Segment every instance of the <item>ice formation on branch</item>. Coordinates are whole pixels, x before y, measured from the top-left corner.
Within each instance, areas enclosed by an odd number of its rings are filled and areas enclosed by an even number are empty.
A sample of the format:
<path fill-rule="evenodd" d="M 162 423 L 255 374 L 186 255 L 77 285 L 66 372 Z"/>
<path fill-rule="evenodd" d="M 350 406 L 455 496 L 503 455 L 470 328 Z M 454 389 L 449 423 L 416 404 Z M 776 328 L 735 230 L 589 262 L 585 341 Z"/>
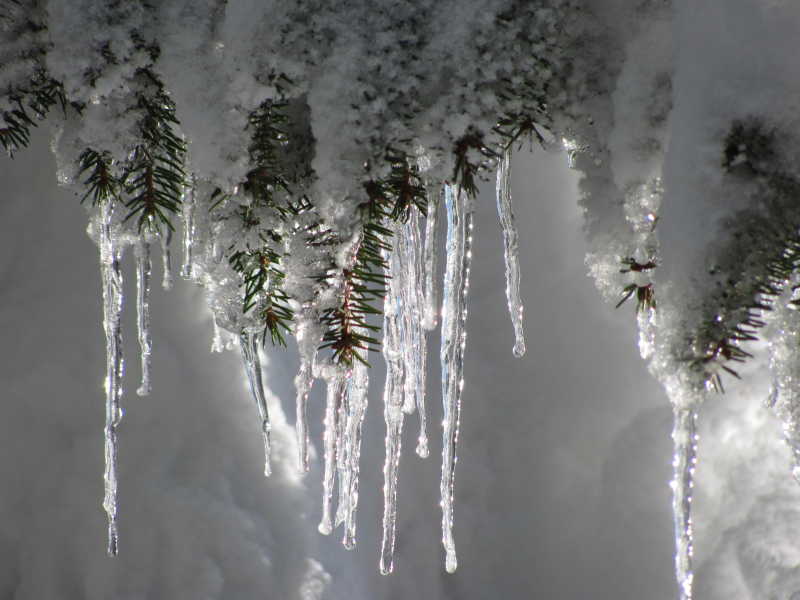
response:
<path fill-rule="evenodd" d="M 384 532 L 380 570 L 392 570 L 402 425 L 406 414 L 419 414 L 418 455 L 427 456 L 425 333 L 442 320 L 443 459 L 441 489 L 446 569 L 457 566 L 452 533 L 456 447 L 462 388 L 472 209 L 479 179 L 497 169 L 497 205 L 505 242 L 508 302 L 519 356 L 524 352 L 517 244 L 509 182 L 510 152 L 525 140 L 568 149 L 570 166 L 579 171 L 589 250 L 587 264 L 602 295 L 618 305 L 635 304 L 642 356 L 667 390 L 674 413 L 676 572 L 682 598 L 692 597 L 691 489 L 695 458 L 695 420 L 704 397 L 741 376 L 739 362 L 765 360 L 746 348 L 759 336 L 770 335 L 775 404 L 791 444 L 796 444 L 796 353 L 790 350 L 799 325 L 785 305 L 799 266 L 797 136 L 789 125 L 799 122 L 800 73 L 782 40 L 795 38 L 800 16 L 790 2 L 744 0 L 729 14 L 723 2 L 558 0 L 526 1 L 438 0 L 329 3 L 133 2 L 11 0 L 0 20 L 0 143 L 11 154 L 28 144 L 30 129 L 55 106 L 64 113 L 53 142 L 61 183 L 77 185 L 91 213 L 91 232 L 100 249 L 107 347 L 105 508 L 109 518 L 111 553 L 116 551 L 116 464 L 122 369 L 119 322 L 122 303 L 121 258 L 125 246 L 136 246 L 143 393 L 149 389 L 150 339 L 147 323 L 151 244 L 160 241 L 168 288 L 171 231 L 183 230 L 183 276 L 203 286 L 213 315 L 215 351 L 240 345 L 261 425 L 269 473 L 269 418 L 261 381 L 260 353 L 296 337 L 301 361 L 295 384 L 300 471 L 310 470 L 309 395 L 315 379 L 326 380 L 322 532 L 344 524 L 344 546 L 354 546 L 361 433 L 367 402 L 367 355 L 381 345 L 389 370 L 384 395 L 386 438 Z M 448 227 L 441 315 L 436 282 L 441 214 L 446 211 Z"/>

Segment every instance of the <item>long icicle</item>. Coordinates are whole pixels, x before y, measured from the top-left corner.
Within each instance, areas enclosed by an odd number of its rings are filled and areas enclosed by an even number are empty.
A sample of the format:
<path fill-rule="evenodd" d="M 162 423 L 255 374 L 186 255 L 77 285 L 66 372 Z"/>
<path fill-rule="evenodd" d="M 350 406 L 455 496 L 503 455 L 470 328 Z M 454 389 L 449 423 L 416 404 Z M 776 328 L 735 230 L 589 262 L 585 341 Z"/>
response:
<path fill-rule="evenodd" d="M 106 339 L 105 416 L 104 438 L 105 442 L 104 498 L 103 505 L 108 517 L 108 542 L 107 551 L 110 556 L 115 556 L 118 552 L 117 502 L 117 460 L 118 454 L 117 431 L 122 415 L 120 404 L 122 392 L 121 385 L 123 370 L 121 325 L 120 321 L 123 299 L 123 284 L 121 268 L 121 250 L 117 248 L 112 236 L 113 205 L 109 200 L 102 204 L 100 227 L 100 257 L 103 292 L 104 331 Z"/>
<path fill-rule="evenodd" d="M 381 574 L 386 575 L 392 573 L 395 542 L 397 509 L 397 487 L 404 415 L 403 411 L 405 366 L 403 361 L 402 348 L 403 330 L 401 286 L 401 271 L 402 267 L 399 250 L 395 249 L 388 258 L 390 275 L 387 292 L 384 303 L 384 326 L 383 351 L 387 368 L 383 399 L 384 407 L 384 418 L 386 426 L 384 476 L 384 497 L 383 532 L 379 567 Z M 402 244 L 401 239 L 396 245 Z"/>
<path fill-rule="evenodd" d="M 360 456 L 363 424 L 368 402 L 369 368 L 358 361 L 354 366 L 348 389 L 348 401 L 347 426 L 345 436 L 345 444 L 347 456 L 346 477 L 347 493 L 345 498 L 343 546 L 348 549 L 354 549 L 356 541 L 356 515 L 358 503 L 359 487 Z"/>
<path fill-rule="evenodd" d="M 467 298 L 469 283 L 473 218 L 473 199 L 458 187 L 448 185 L 445 189 L 445 200 L 447 212 L 447 259 L 443 297 L 441 353 L 443 400 L 443 437 L 441 491 L 443 542 L 446 554 L 445 566 L 448 573 L 453 573 L 458 566 L 453 535 L 454 476 L 460 416 L 466 337 Z"/>
<path fill-rule="evenodd" d="M 674 406 L 674 427 L 672 435 L 674 446 L 673 466 L 674 470 L 674 478 L 671 484 L 673 491 L 673 512 L 676 547 L 675 562 L 676 574 L 680 592 L 680 600 L 692 600 L 693 573 L 692 568 L 693 538 L 691 512 L 692 491 L 696 459 L 697 441 L 696 426 L 697 412 L 694 407 Z"/>
<path fill-rule="evenodd" d="M 414 406 L 417 411 L 420 425 L 416 453 L 423 458 L 429 455 L 427 432 L 427 425 L 425 401 L 426 385 L 427 342 L 423 325 L 423 317 L 425 310 L 425 297 L 419 285 L 423 275 L 423 266 L 421 261 L 419 221 L 418 211 L 413 209 L 407 223 L 399 228 L 399 239 L 397 243 L 403 275 L 401 280 L 402 298 L 401 308 L 404 324 L 403 356 L 406 369 L 404 410 L 409 414 L 408 405 Z"/>
<path fill-rule="evenodd" d="M 438 268 L 439 240 L 439 224 L 441 211 L 439 206 L 440 202 L 440 189 L 433 185 L 428 188 L 436 191 L 429 192 L 425 236 L 424 259 L 425 303 L 424 310 L 423 327 L 427 330 L 433 330 L 437 326 L 439 310 L 438 291 L 436 280 L 436 272 Z"/>
<path fill-rule="evenodd" d="M 137 245 L 135 251 L 137 291 L 137 321 L 138 339 L 140 347 L 141 363 L 141 383 L 137 391 L 138 396 L 150 395 L 151 390 L 151 380 L 150 376 L 151 364 L 152 344 L 150 330 L 150 296 L 152 267 L 151 254 L 151 247 L 149 242 L 142 240 Z"/>
<path fill-rule="evenodd" d="M 511 158 L 511 151 L 509 147 L 504 153 L 502 158 L 499 162 L 497 174 L 496 194 L 498 217 L 503 234 L 506 282 L 506 293 L 509 311 L 515 335 L 515 343 L 512 351 L 516 357 L 522 357 L 526 351 L 523 323 L 523 306 L 520 293 L 520 271 L 518 251 L 519 247 L 517 230 L 512 207 L 512 200 L 510 180 Z"/>
<path fill-rule="evenodd" d="M 252 396 L 258 409 L 264 445 L 265 459 L 264 476 L 271 476 L 271 446 L 270 439 L 271 425 L 263 385 L 261 363 L 258 347 L 258 335 L 245 332 L 240 335 L 241 352 Z"/>
<path fill-rule="evenodd" d="M 322 516 L 318 528 L 319 532 L 328 536 L 333 530 L 333 516 L 332 512 L 333 494 L 337 465 L 336 454 L 339 407 L 343 399 L 346 389 L 348 375 L 346 370 L 342 367 L 336 367 L 334 375 L 327 377 L 327 390 L 326 407 L 324 421 L 323 446 L 324 471 L 323 480 L 323 497 Z"/>

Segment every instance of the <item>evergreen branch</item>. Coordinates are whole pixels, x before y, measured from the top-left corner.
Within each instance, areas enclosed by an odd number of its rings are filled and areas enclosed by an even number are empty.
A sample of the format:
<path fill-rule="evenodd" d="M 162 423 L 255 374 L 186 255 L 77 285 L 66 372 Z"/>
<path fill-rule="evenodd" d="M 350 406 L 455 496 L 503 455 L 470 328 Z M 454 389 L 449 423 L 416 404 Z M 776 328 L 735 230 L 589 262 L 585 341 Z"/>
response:
<path fill-rule="evenodd" d="M 8 154 L 13 157 L 13 153 L 22 148 L 27 147 L 30 141 L 30 130 L 38 125 L 34 117 L 40 120 L 45 118 L 52 107 L 59 103 L 66 116 L 66 99 L 62 84 L 47 76 L 43 70 L 39 70 L 33 77 L 29 88 L 16 90 L 11 94 L 11 100 L 17 106 L 9 111 L 4 112 L 1 116 L 3 125 L 0 129 L 0 143 Z"/>
<path fill-rule="evenodd" d="M 280 255 L 265 245 L 263 249 L 252 251 L 237 251 L 230 256 L 229 261 L 233 269 L 242 276 L 243 286 L 243 313 L 247 313 L 258 306 L 260 315 L 264 323 L 263 341 L 265 341 L 268 333 L 273 344 L 287 346 L 283 333 L 291 331 L 289 323 L 294 319 L 294 314 L 288 303 L 289 298 L 281 287 L 286 275 L 279 269 Z"/>
<path fill-rule="evenodd" d="M 138 230 L 158 228 L 159 223 L 174 231 L 170 216 L 178 212 L 186 176 L 184 168 L 186 145 L 175 130 L 179 124 L 175 114 L 175 105 L 158 79 L 147 69 L 142 69 L 138 74 L 154 91 L 150 93 L 140 93 L 138 97 L 138 108 L 144 113 L 139 125 L 142 142 L 135 147 L 124 177 L 126 193 L 133 195 L 124 205 L 130 209 L 125 221 L 137 217 Z"/>
<path fill-rule="evenodd" d="M 113 173 L 115 162 L 109 153 L 100 153 L 92 149 L 85 149 L 79 157 L 79 176 L 89 171 L 89 176 L 83 183 L 87 188 L 81 199 L 81 203 L 91 196 L 93 207 L 105 202 L 119 199 L 119 193 L 122 183 Z"/>
<path fill-rule="evenodd" d="M 707 305 L 707 314 L 694 336 L 695 355 L 686 359 L 704 376 L 711 388 L 723 392 L 721 376 L 714 366 L 739 379 L 739 374 L 729 363 L 743 363 L 753 355 L 741 348 L 741 344 L 758 340 L 760 331 L 766 324 L 764 314 L 770 312 L 789 281 L 800 268 L 800 224 L 795 205 L 800 193 L 800 180 L 782 169 L 776 158 L 774 132 L 766 129 L 755 118 L 744 121 L 735 121 L 725 141 L 722 164 L 730 176 L 744 177 L 760 185 L 763 192 L 761 206 L 741 211 L 734 222 L 742 224 L 731 235 L 732 242 L 721 254 L 721 263 L 710 270 L 711 277 L 725 273 L 725 279 Z"/>
<path fill-rule="evenodd" d="M 632 282 L 623 289 L 623 295 L 619 302 L 614 307 L 618 308 L 622 305 L 635 294 L 637 300 L 636 311 L 638 313 L 648 310 L 656 310 L 656 305 L 653 284 L 649 283 L 645 285 L 638 285 Z"/>
<path fill-rule="evenodd" d="M 486 167 L 486 163 L 490 161 L 497 161 L 501 156 L 484 143 L 483 134 L 473 129 L 469 129 L 467 133 L 456 142 L 454 150 L 455 158 L 455 164 L 452 178 L 454 184 L 458 185 L 468 194 L 475 197 L 478 191 L 475 179 L 479 172 Z M 471 155 L 477 153 L 477 163 Z"/>
<path fill-rule="evenodd" d="M 369 316 L 382 314 L 382 309 L 375 305 L 386 296 L 388 264 L 385 258 L 392 249 L 390 241 L 394 234 L 387 224 L 394 222 L 405 222 L 415 208 L 425 215 L 427 211 L 427 196 L 417 167 L 412 162 L 408 155 L 399 150 L 387 149 L 386 159 L 390 164 L 390 172 L 384 180 L 367 180 L 363 185 L 367 200 L 360 207 L 363 223 L 352 268 L 342 269 L 339 275 L 342 289 L 342 300 L 338 306 L 323 312 L 322 321 L 325 326 L 321 347 L 332 349 L 334 362 L 351 367 L 356 360 L 368 366 L 365 353 L 378 350 L 380 342 L 375 335 L 381 328 L 368 322 Z"/>

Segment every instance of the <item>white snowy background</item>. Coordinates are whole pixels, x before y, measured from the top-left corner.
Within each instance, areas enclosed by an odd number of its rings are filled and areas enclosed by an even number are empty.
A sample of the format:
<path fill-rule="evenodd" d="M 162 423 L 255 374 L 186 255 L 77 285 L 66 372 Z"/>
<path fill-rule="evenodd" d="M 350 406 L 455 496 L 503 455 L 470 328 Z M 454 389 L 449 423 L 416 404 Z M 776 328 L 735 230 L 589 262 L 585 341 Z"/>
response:
<path fill-rule="evenodd" d="M 501 239 L 490 185 L 478 200 L 468 332 L 466 380 L 457 477 L 455 533 L 460 567 L 454 576 L 444 574 L 438 501 L 440 394 L 438 386 L 438 334 L 429 335 L 429 414 L 433 425 L 431 457 L 424 462 L 410 451 L 416 435 L 414 421 L 409 422 L 400 476 L 398 542 L 394 575 L 383 578 L 377 570 L 383 453 L 383 421 L 377 394 L 373 391 L 365 432 L 357 550 L 347 553 L 337 538 L 318 535 L 321 464 L 315 459 L 309 476 L 297 477 L 292 429 L 293 401 L 294 352 L 271 352 L 267 374 L 278 458 L 273 477 L 265 480 L 260 435 L 237 353 L 210 355 L 211 326 L 199 288 L 178 280 L 174 291 L 154 290 L 152 305 L 154 341 L 153 395 L 135 397 L 138 374 L 134 306 L 126 305 L 126 412 L 120 432 L 120 556 L 107 558 L 102 500 L 104 346 L 97 251 L 85 234 L 86 216 L 73 193 L 57 188 L 46 132 L 38 131 L 32 148 L 0 163 L 3 197 L 0 203 L 0 329 L 2 333 L 0 451 L 0 597 L 18 600 L 75 599 L 441 599 L 527 598 L 660 600 L 676 597 L 672 560 L 670 407 L 638 355 L 632 304 L 613 311 L 586 276 L 576 180 L 563 155 L 518 153 L 513 162 L 513 185 L 521 244 L 528 353 L 522 360 L 512 357 L 512 332 L 505 305 Z M 761 388 L 716 399 L 703 409 L 695 516 L 698 599 L 797 599 L 800 586 L 800 501 L 777 424 L 761 406 Z M 320 440 L 322 386 L 312 392 L 313 439 Z M 126 285 L 130 299 L 135 279 L 128 263 Z"/>

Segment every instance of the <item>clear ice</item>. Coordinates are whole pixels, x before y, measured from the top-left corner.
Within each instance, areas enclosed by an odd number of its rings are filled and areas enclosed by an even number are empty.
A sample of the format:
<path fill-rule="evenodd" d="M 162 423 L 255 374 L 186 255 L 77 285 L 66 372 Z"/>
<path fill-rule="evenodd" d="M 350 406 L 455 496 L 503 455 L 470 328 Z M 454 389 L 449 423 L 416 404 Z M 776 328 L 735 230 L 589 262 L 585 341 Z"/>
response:
<path fill-rule="evenodd" d="M 344 440 L 343 475 L 340 485 L 345 490 L 339 507 L 343 512 L 344 531 L 343 544 L 348 550 L 354 548 L 356 541 L 356 516 L 359 493 L 359 468 L 363 423 L 368 401 L 369 370 L 367 366 L 358 362 L 354 366 L 348 386 L 346 402 L 347 402 L 346 423 L 344 431 Z"/>
<path fill-rule="evenodd" d="M 300 368 L 294 380 L 296 395 L 296 434 L 298 446 L 298 465 L 301 473 L 309 472 L 309 448 L 308 397 L 314 381 L 314 368 L 319 340 L 319 336 L 314 333 L 316 328 L 312 325 L 313 317 L 307 314 L 302 313 L 297 315 L 297 324 L 295 330 L 295 335 L 300 356 Z"/>
<path fill-rule="evenodd" d="M 258 347 L 258 335 L 244 332 L 240 335 L 241 352 L 252 396 L 257 406 L 264 443 L 265 461 L 264 474 L 268 477 L 271 473 L 271 458 L 270 435 L 271 428 L 267 404 L 263 386 L 261 363 Z"/>
<path fill-rule="evenodd" d="M 195 255 L 194 257 L 195 247 L 194 249 L 196 235 L 195 216 L 196 207 L 194 186 L 192 182 L 187 188 L 181 203 L 183 228 L 183 263 L 181 271 L 181 276 L 186 279 L 193 279 L 195 276 L 194 269 Z"/>
<path fill-rule="evenodd" d="M 503 234 L 506 282 L 506 293 L 509 311 L 515 335 L 515 343 L 512 351 L 516 357 L 522 357 L 526 351 L 523 324 L 523 306 L 520 294 L 520 272 L 518 250 L 518 235 L 513 212 L 510 178 L 511 158 L 511 150 L 507 149 L 499 162 L 497 174 L 496 192 L 498 216 Z"/>
<path fill-rule="evenodd" d="M 150 295 L 152 266 L 151 255 L 151 247 L 149 242 L 141 241 L 135 248 L 137 292 L 137 321 L 138 339 L 140 347 L 141 363 L 141 383 L 137 391 L 138 396 L 149 396 L 151 389 L 151 380 L 150 376 L 152 345 L 150 330 L 150 304 L 149 299 Z"/>
<path fill-rule="evenodd" d="M 402 311 L 402 292 L 403 282 L 402 277 L 396 277 L 403 269 L 402 261 L 402 233 L 398 232 L 398 238 L 395 243 L 396 248 L 387 256 L 389 267 L 387 291 L 384 302 L 383 345 L 383 353 L 386 364 L 386 376 L 383 398 L 386 431 L 385 442 L 384 485 L 384 508 L 382 524 L 382 539 L 379 566 L 381 574 L 386 575 L 392 573 L 396 530 L 397 504 L 397 487 L 404 415 L 403 411 L 405 391 L 404 379 L 406 375 L 403 350 L 404 321 Z"/>
<path fill-rule="evenodd" d="M 170 290 L 173 284 L 172 271 L 171 245 L 172 235 L 172 229 L 167 227 L 165 232 L 160 236 L 162 256 L 162 288 L 165 290 Z"/>
<path fill-rule="evenodd" d="M 691 600 L 692 594 L 693 573 L 692 569 L 693 537 L 691 513 L 692 491 L 696 461 L 697 439 L 696 428 L 697 412 L 694 407 L 674 406 L 674 426 L 672 435 L 674 446 L 674 455 L 673 459 L 674 477 L 671 485 L 673 492 L 673 511 L 675 538 L 675 566 L 680 595 L 680 600 Z"/>
<path fill-rule="evenodd" d="M 327 378 L 327 388 L 323 440 L 323 459 L 324 463 L 323 486 L 322 519 L 318 527 L 319 532 L 328 536 L 333 531 L 333 516 L 332 512 L 333 496 L 333 491 L 337 469 L 337 444 L 339 436 L 338 416 L 347 388 L 347 381 L 350 373 L 342 367 L 336 367 L 334 373 Z"/>
<path fill-rule="evenodd" d="M 436 186 L 431 184 L 428 198 L 424 253 L 425 299 L 423 327 L 427 330 L 433 330 L 437 326 L 439 310 L 438 289 L 436 282 L 436 274 L 438 266 L 439 243 L 440 193 Z"/>
<path fill-rule="evenodd" d="M 458 187 L 447 185 L 445 189 L 445 200 L 447 215 L 447 258 L 443 292 L 441 342 L 442 397 L 443 401 L 443 437 L 441 490 L 442 524 L 442 539 L 446 554 L 445 569 L 452 574 L 457 568 L 456 550 L 453 536 L 454 472 L 457 459 L 456 453 L 460 416 L 466 337 L 467 298 L 469 283 L 474 206 L 472 198 Z"/>
<path fill-rule="evenodd" d="M 772 387 L 769 403 L 781 420 L 784 438 L 792 454 L 792 473 L 796 480 L 800 482 L 800 391 L 797 384 L 800 379 L 800 311 L 795 303 L 800 285 L 800 275 L 794 273 L 782 295 L 777 298 L 773 307 L 769 338 L 769 366 L 772 377 Z"/>
<path fill-rule="evenodd" d="M 122 340 L 120 317 L 123 303 L 123 282 L 121 268 L 122 251 L 117 246 L 113 237 L 112 226 L 114 207 L 109 200 L 102 204 L 99 221 L 101 278 L 103 289 L 103 323 L 106 341 L 105 409 L 106 408 L 104 433 L 105 445 L 104 498 L 103 505 L 108 517 L 108 542 L 107 551 L 110 556 L 115 556 L 118 552 L 117 501 L 117 460 L 118 454 L 117 431 L 122 415 L 120 404 L 122 392 L 121 381 L 123 373 Z"/>
<path fill-rule="evenodd" d="M 427 348 L 425 332 L 423 325 L 426 298 L 418 283 L 422 280 L 423 270 L 420 248 L 419 214 L 417 210 L 413 210 L 407 222 L 399 226 L 395 250 L 397 256 L 396 271 L 392 271 L 392 278 L 397 278 L 400 297 L 399 311 L 403 322 L 401 348 L 405 370 L 404 385 L 404 412 L 410 413 L 417 409 L 420 426 L 416 453 L 423 458 L 429 455 L 425 401 Z M 394 261 L 391 268 L 395 268 Z"/>

